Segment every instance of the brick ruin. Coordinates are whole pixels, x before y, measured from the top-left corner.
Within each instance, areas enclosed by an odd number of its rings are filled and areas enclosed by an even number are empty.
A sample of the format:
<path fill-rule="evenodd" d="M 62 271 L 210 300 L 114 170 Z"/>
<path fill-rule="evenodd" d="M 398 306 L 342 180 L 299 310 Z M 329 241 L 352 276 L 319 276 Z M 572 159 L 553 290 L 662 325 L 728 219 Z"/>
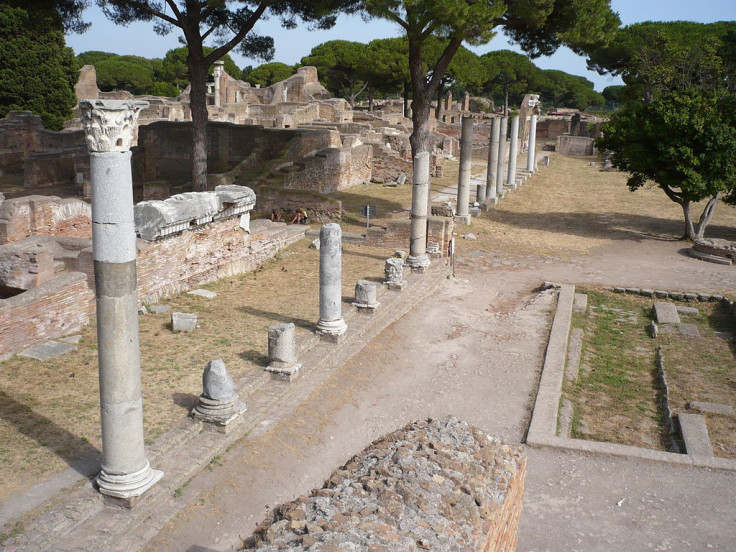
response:
<path fill-rule="evenodd" d="M 317 549 L 327 551 L 354 550 L 424 550 L 496 552 L 513 552 L 516 548 L 518 526 L 521 514 L 527 460 L 520 448 L 504 445 L 464 422 L 451 417 L 446 419 L 415 422 L 378 440 L 333 473 L 321 488 L 275 509 L 246 542 L 244 550 L 263 552 Z"/>
<path fill-rule="evenodd" d="M 0 361 L 30 346 L 77 331 L 88 323 L 94 312 L 94 276 L 89 205 L 78 199 L 33 196 L 4 202 L 0 206 L 0 228 L 13 228 L 13 232 L 4 232 L 5 242 L 0 249 Z M 256 198 L 250 189 L 238 186 L 223 186 L 214 191 L 173 197 L 166 201 L 141 202 L 136 207 L 137 214 L 143 212 L 157 230 L 147 227 L 147 239 L 139 238 L 137 242 L 137 263 L 139 302 L 148 303 L 232 275 L 253 270 L 288 245 L 304 238 L 307 226 L 274 223 L 267 219 L 248 220 Z M 168 216 L 154 217 L 153 212 L 167 212 Z M 34 229 L 40 229 L 47 234 L 34 234 Z"/>

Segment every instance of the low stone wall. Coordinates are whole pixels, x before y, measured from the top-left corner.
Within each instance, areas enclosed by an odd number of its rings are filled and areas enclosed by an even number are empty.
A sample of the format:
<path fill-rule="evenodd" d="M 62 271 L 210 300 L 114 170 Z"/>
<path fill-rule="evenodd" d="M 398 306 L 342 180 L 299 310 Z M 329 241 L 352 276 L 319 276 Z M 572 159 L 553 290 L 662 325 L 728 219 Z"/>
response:
<path fill-rule="evenodd" d="M 251 222 L 249 235 L 240 226 L 238 217 L 223 221 L 215 222 L 152 242 L 138 240 L 138 252 L 137 267 L 139 300 L 145 303 L 156 302 L 161 298 L 233 275 L 253 270 L 287 246 L 303 238 L 307 227 L 302 225 L 287 226 L 262 219 Z"/>
<path fill-rule="evenodd" d="M 734 263 L 736 263 L 736 242 L 734 242 L 722 239 L 705 239 L 696 241 L 693 245 L 693 249 L 704 254 L 729 259 Z"/>
<path fill-rule="evenodd" d="M 33 195 L 4 201 L 0 205 L 0 245 L 22 240 L 33 235 L 52 235 L 62 237 L 91 237 L 91 210 L 90 205 L 79 199 L 63 199 L 53 196 L 43 196 Z"/>
<path fill-rule="evenodd" d="M 90 316 L 94 311 L 94 294 L 87 284 L 86 275 L 76 272 L 60 273 L 51 280 L 19 295 L 0 301 L 0 360 L 5 360 L 17 352 L 33 345 L 77 331 L 89 323 Z"/>
<path fill-rule="evenodd" d="M 596 152 L 593 138 L 579 136 L 561 135 L 556 138 L 555 152 L 564 155 L 577 155 L 588 156 L 595 155 Z"/>
<path fill-rule="evenodd" d="M 333 551 L 360 550 L 379 552 L 411 550 L 511 552 L 516 548 L 518 524 L 521 516 L 526 460 L 521 449 L 503 445 L 472 426 L 455 418 L 413 423 L 380 439 L 335 471 L 322 488 L 292 502 L 275 508 L 271 517 L 263 522 L 246 544 L 245 549 L 263 552 L 313 550 Z"/>

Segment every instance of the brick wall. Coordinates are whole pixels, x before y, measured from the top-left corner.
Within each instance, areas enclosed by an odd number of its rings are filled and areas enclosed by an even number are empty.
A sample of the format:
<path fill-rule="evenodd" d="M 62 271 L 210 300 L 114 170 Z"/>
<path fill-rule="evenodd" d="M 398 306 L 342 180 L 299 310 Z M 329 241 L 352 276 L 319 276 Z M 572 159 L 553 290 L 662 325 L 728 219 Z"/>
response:
<path fill-rule="evenodd" d="M 503 503 L 492 508 L 491 519 L 484 523 L 484 529 L 487 536 L 482 552 L 514 552 L 517 546 L 518 536 L 518 528 L 522 513 L 524 485 L 526 473 L 526 459 L 518 453 L 517 458 L 518 463 L 515 471 L 503 490 L 505 494 Z"/>
<path fill-rule="evenodd" d="M 273 224 L 268 220 L 251 221 L 251 235 L 239 227 L 239 217 L 224 221 L 213 223 L 153 242 L 138 240 L 137 276 L 139 300 L 143 302 L 155 302 L 164 297 L 229 276 L 253 270 L 281 249 L 303 238 L 307 227 L 300 225 L 287 226 Z"/>
<path fill-rule="evenodd" d="M 7 200 L 0 204 L 0 245 L 18 241 L 33 235 L 52 235 L 62 237 L 91 237 L 91 207 L 80 199 L 63 199 L 53 196 L 26 196 L 21 198 Z"/>
<path fill-rule="evenodd" d="M 256 190 L 257 203 L 256 210 L 264 216 L 270 216 L 272 209 L 277 209 L 282 213 L 282 217 L 289 223 L 291 216 L 298 208 L 304 208 L 311 220 L 323 222 L 333 222 L 341 219 L 343 213 L 342 202 L 323 194 L 309 190 L 295 190 L 272 186 L 259 186 Z"/>
<path fill-rule="evenodd" d="M 381 232 L 376 231 L 368 233 L 366 242 L 378 245 L 409 248 L 411 232 L 410 231 L 410 217 L 404 214 L 402 218 L 395 218 L 390 220 L 387 225 L 385 231 Z M 450 217 L 433 216 L 428 218 L 428 235 L 427 239 L 428 243 L 436 243 L 440 244 L 440 250 L 443 257 L 447 256 L 449 248 L 449 241 L 451 240 L 454 229 L 454 220 Z"/>
<path fill-rule="evenodd" d="M 565 155 L 587 155 L 585 156 L 595 155 L 594 139 L 580 136 L 561 135 L 556 138 L 555 152 Z"/>
<path fill-rule="evenodd" d="M 0 360 L 5 360 L 17 352 L 33 345 L 77 331 L 89 323 L 89 318 L 94 310 L 94 293 L 88 288 L 85 274 L 70 272 L 59 274 L 50 281 L 19 295 L 0 301 Z"/>

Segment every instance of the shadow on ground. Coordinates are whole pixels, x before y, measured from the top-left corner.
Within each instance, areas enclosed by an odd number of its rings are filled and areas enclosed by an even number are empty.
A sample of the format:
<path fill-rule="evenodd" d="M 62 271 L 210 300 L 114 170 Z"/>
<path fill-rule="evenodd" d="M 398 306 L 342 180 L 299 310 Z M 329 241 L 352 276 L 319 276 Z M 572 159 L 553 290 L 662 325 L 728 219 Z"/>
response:
<path fill-rule="evenodd" d="M 246 314 L 280 323 L 292 323 L 298 327 L 309 329 L 314 326 L 315 322 L 274 312 L 259 309 L 247 306 L 242 306 L 237 309 Z"/>
<path fill-rule="evenodd" d="M 84 476 L 88 476 L 98 471 L 101 459 L 101 452 L 87 441 L 59 426 L 49 419 L 33 410 L 28 406 L 15 400 L 3 391 L 0 391 L 0 402 L 3 406 L 0 412 L 0 417 L 6 422 L 14 426 L 18 431 L 51 451 L 63 460 L 73 469 Z"/>

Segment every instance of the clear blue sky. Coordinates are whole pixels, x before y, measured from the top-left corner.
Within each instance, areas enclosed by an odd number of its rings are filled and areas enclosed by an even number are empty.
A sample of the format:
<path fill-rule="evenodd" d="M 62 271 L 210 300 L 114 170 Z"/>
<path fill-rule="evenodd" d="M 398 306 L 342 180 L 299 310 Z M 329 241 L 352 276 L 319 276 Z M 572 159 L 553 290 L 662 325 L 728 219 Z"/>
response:
<path fill-rule="evenodd" d="M 67 43 L 77 53 L 93 50 L 105 51 L 126 55 L 137 55 L 150 58 L 163 57 L 168 50 L 179 47 L 178 34 L 174 31 L 165 37 L 156 36 L 151 23 L 139 23 L 125 27 L 116 26 L 109 22 L 96 7 L 89 7 L 85 13 L 86 19 L 92 22 L 92 26 L 84 35 L 67 35 Z M 256 28 L 259 33 L 274 36 L 276 52 L 274 60 L 294 65 L 315 46 L 328 40 L 341 39 L 368 43 L 373 39 L 399 36 L 401 30 L 398 26 L 382 20 L 363 21 L 360 17 L 344 17 L 340 18 L 336 26 L 328 31 L 309 31 L 304 28 L 286 30 L 281 27 L 276 19 L 260 22 Z M 663 21 L 686 20 L 706 23 L 711 22 L 736 19 L 736 0 L 612 0 L 612 8 L 618 12 L 624 25 L 644 21 Z M 612 84 L 620 84 L 619 80 L 587 71 L 585 60 L 564 47 L 552 56 L 535 59 L 533 63 L 544 69 L 558 69 L 574 74 L 584 76 L 595 83 L 595 88 L 599 91 Z M 509 49 L 521 51 L 509 43 L 501 33 L 487 45 L 473 49 L 478 55 L 492 50 Z M 241 67 L 263 63 L 231 54 L 236 63 Z"/>

